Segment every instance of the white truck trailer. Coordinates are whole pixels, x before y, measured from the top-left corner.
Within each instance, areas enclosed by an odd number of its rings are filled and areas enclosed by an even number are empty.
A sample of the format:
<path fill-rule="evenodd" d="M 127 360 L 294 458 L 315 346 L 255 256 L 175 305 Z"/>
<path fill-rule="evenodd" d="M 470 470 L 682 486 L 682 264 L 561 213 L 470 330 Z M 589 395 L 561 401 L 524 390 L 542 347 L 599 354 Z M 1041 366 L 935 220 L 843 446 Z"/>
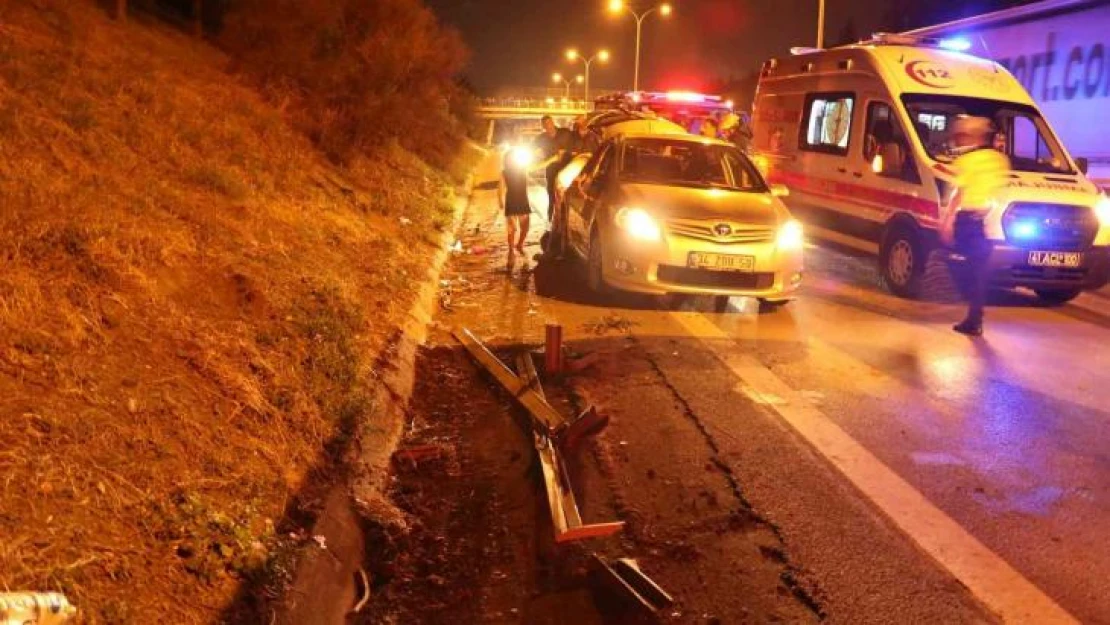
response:
<path fill-rule="evenodd" d="M 1040 2 L 908 32 L 915 36 L 967 39 L 972 54 L 994 59 L 1007 68 L 1032 96 L 1072 155 L 1089 163 L 1089 179 L 1110 190 L 1110 0 L 1045 0 Z"/>

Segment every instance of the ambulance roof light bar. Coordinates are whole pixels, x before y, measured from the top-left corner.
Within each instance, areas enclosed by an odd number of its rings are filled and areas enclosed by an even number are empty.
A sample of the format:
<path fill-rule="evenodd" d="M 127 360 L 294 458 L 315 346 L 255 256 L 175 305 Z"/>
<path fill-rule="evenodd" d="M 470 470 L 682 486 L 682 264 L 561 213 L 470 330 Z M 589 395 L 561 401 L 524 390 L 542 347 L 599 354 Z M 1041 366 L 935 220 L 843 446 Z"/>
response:
<path fill-rule="evenodd" d="M 896 45 L 939 48 L 959 52 L 965 52 L 971 49 L 972 44 L 969 39 L 959 36 L 941 39 L 904 34 L 888 33 L 874 33 L 870 41 L 860 42 L 865 45 Z"/>

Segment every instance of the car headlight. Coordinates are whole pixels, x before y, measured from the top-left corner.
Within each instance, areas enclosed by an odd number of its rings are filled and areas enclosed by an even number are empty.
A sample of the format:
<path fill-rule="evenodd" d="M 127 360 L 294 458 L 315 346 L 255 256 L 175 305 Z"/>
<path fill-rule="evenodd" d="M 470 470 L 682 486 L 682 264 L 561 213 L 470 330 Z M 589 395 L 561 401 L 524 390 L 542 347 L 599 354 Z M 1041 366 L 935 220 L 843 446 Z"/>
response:
<path fill-rule="evenodd" d="M 615 220 L 617 225 L 633 238 L 648 241 L 657 241 L 661 239 L 662 235 L 661 229 L 656 219 L 641 208 L 621 208 L 617 213 Z"/>
<path fill-rule="evenodd" d="M 1110 198 L 1104 195 L 1099 200 L 1095 207 L 1095 213 L 1101 225 L 1110 227 Z"/>
<path fill-rule="evenodd" d="M 783 224 L 778 231 L 777 240 L 777 244 L 778 248 L 788 250 L 799 249 L 803 247 L 804 241 L 803 229 L 801 223 L 795 220 L 790 220 Z"/>

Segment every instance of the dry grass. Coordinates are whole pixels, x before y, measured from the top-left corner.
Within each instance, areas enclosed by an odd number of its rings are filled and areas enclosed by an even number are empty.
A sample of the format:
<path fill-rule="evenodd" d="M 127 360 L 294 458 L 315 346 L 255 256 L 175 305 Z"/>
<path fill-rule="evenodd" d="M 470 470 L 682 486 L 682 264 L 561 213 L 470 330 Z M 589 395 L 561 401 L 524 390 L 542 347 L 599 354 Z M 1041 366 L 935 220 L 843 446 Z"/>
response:
<path fill-rule="evenodd" d="M 306 480 L 341 420 L 362 417 L 369 364 L 407 305 L 436 227 L 443 227 L 449 180 L 396 146 L 337 172 L 272 108 L 222 72 L 226 58 L 173 32 L 139 24 L 114 25 L 85 0 L 14 0 L 0 4 L 0 386 L 0 589 L 62 590 L 86 610 L 90 622 L 213 622 L 243 579 L 278 572 L 291 527 L 282 527 L 282 511 Z"/>

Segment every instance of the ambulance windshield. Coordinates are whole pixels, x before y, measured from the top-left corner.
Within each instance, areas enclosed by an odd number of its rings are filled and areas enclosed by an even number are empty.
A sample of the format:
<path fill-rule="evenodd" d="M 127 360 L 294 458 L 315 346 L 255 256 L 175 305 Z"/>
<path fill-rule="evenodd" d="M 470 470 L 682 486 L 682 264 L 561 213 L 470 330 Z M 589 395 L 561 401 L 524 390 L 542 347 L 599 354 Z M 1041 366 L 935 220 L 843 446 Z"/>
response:
<path fill-rule="evenodd" d="M 1008 156 L 1014 171 L 1059 174 L 1074 174 L 1062 148 L 1048 128 L 1044 120 L 1034 108 L 1015 103 L 965 97 L 941 95 L 907 94 L 902 99 L 918 136 L 930 157 L 941 162 L 951 162 L 957 156 L 953 152 L 953 140 L 950 130 L 957 116 L 967 114 L 991 119 L 997 131 L 993 139 L 994 147 Z"/>

